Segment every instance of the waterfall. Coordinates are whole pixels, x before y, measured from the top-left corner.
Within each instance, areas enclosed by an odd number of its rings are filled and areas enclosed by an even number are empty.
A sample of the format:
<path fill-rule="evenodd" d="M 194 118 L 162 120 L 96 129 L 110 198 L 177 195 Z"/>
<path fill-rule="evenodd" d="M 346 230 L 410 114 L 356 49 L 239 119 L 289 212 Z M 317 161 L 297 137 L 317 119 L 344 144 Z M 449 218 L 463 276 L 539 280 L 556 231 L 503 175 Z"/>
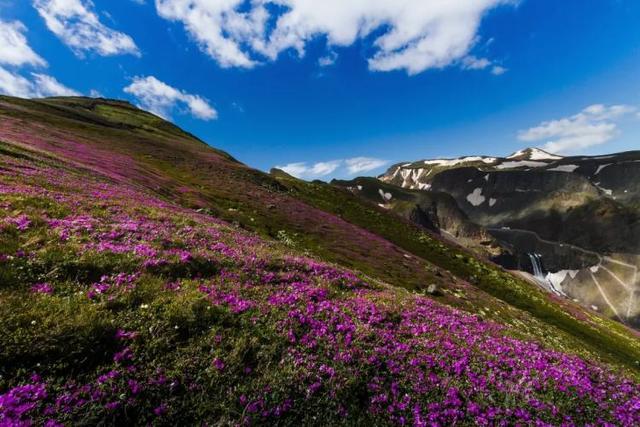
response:
<path fill-rule="evenodd" d="M 542 268 L 541 259 L 541 255 L 539 254 L 533 253 L 529 253 L 528 255 L 531 261 L 533 268 L 534 275 L 537 279 L 541 280 L 545 280 L 545 276 Z"/>

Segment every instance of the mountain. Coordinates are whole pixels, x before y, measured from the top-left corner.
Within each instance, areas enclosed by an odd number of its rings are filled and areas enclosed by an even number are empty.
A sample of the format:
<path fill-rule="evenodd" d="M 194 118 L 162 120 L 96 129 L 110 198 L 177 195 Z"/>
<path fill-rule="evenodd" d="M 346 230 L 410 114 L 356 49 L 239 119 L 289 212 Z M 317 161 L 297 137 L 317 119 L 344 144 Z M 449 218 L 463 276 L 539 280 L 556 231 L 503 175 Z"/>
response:
<path fill-rule="evenodd" d="M 453 241 L 473 251 L 479 255 L 488 258 L 501 258 L 509 255 L 506 252 L 486 229 L 471 221 L 466 214 L 458 206 L 454 198 L 447 193 L 406 189 L 384 183 L 374 178 L 362 177 L 349 181 L 334 180 L 331 184 L 345 189 L 357 196 L 373 202 L 383 209 L 389 210 L 445 238 L 451 237 Z"/>
<path fill-rule="evenodd" d="M 640 284 L 636 273 L 640 262 L 640 151 L 598 156 L 583 156 L 563 157 L 550 154 L 538 149 L 525 149 L 506 158 L 486 157 L 472 157 L 442 160 L 429 160 L 393 166 L 379 179 L 383 182 L 409 188 L 421 188 L 451 195 L 471 221 L 484 228 L 518 257 L 518 269 L 532 273 L 539 267 L 538 276 L 550 290 L 578 301 L 586 306 L 636 327 L 640 326 L 640 307 L 637 295 Z"/>
<path fill-rule="evenodd" d="M 402 216 L 338 186 L 297 180 L 278 170 L 269 175 L 250 168 L 165 121 L 121 101 L 79 98 L 28 100 L 0 96 L 0 425 L 150 425 L 241 424 L 326 425 L 518 423 L 582 424 L 596 419 L 622 425 L 638 424 L 640 340 L 633 330 L 546 292 Z M 449 196 L 441 200 L 455 211 Z"/>

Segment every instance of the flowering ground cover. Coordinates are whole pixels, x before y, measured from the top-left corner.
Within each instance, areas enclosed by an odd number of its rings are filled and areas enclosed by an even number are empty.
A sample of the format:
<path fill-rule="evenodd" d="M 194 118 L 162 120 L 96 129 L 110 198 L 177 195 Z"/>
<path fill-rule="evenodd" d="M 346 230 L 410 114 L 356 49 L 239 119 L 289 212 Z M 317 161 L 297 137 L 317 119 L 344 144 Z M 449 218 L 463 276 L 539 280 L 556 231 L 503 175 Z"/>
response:
<path fill-rule="evenodd" d="M 104 174 L 43 152 L 0 143 L 0 425 L 197 425 L 202 424 L 361 425 L 638 425 L 640 421 L 640 384 L 632 369 L 595 356 L 608 355 L 576 352 L 584 343 L 553 328 L 543 329 L 550 337 L 526 334 L 522 319 L 537 322 L 511 308 L 486 310 L 476 314 L 456 309 L 415 291 L 314 258 L 288 243 L 263 238 L 213 216 L 180 205 L 136 183 L 123 182 L 121 174 Z"/>

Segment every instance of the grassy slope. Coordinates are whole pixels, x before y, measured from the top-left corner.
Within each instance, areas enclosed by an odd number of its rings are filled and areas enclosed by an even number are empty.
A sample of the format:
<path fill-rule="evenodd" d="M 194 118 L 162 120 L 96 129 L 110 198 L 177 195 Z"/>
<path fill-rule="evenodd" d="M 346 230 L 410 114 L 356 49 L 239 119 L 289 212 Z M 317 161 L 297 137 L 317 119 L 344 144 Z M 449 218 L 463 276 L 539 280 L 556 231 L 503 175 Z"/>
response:
<path fill-rule="evenodd" d="M 299 251 L 306 251 L 395 285 L 411 289 L 420 289 L 431 283 L 441 283 L 445 288 L 444 302 L 511 324 L 515 332 L 527 334 L 564 350 L 595 356 L 635 370 L 640 359 L 640 348 L 637 338 L 621 325 L 592 315 L 571 304 L 553 299 L 527 283 L 518 280 L 490 264 L 478 261 L 465 252 L 426 234 L 409 223 L 361 201 L 345 192 L 326 185 L 304 183 L 281 177 L 276 179 L 240 164 L 224 153 L 214 150 L 172 125 L 123 103 L 89 101 L 82 99 L 47 100 L 39 102 L 0 98 L 1 136 L 3 140 L 37 148 L 83 162 L 113 175 L 114 165 L 102 165 L 95 157 L 119 155 L 123 158 L 113 179 L 143 186 L 166 198 L 192 208 L 203 208 L 212 214 L 268 236 L 279 238 Z M 89 153 L 59 152 L 70 139 L 92 149 Z M 460 279 L 475 284 L 470 286 Z"/>
<path fill-rule="evenodd" d="M 404 289 L 383 284 L 308 258 L 278 242 L 264 241 L 212 217 L 160 200 L 137 188 L 107 179 L 93 169 L 80 168 L 47 155 L 0 142 L 0 360 L 0 425 L 371 425 L 428 425 L 468 425 L 479 424 L 532 425 L 537 421 L 552 425 L 574 422 L 578 425 L 597 420 L 637 426 L 640 387 L 594 364 L 505 336 L 503 327 L 446 307 Z"/>

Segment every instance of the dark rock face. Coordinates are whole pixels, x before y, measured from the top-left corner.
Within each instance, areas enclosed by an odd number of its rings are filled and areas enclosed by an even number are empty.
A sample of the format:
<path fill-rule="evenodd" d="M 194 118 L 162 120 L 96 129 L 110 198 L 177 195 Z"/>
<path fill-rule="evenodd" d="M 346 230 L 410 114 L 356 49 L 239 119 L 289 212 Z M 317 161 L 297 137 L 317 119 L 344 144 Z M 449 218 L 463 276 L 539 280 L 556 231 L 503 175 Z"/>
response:
<path fill-rule="evenodd" d="M 467 214 L 461 209 L 453 196 L 443 192 L 409 190 L 383 183 L 373 178 L 358 178 L 351 181 L 333 181 L 332 184 L 347 189 L 357 195 L 381 206 L 429 230 L 464 241 L 465 244 L 485 256 L 492 258 L 497 256 L 506 255 L 505 251 L 485 228 L 470 220 Z"/>
<path fill-rule="evenodd" d="M 552 289 L 626 322 L 637 321 L 640 311 L 639 299 L 634 297 L 640 287 L 640 151 L 600 156 L 560 157 L 534 149 L 526 149 L 506 158 L 492 158 L 477 156 L 458 159 L 432 160 L 395 165 L 379 180 L 408 188 L 423 189 L 451 195 L 459 211 L 465 214 L 468 220 L 490 234 L 510 255 L 497 255 L 492 259 L 506 268 L 534 273 L 532 254 L 539 260 L 542 278 L 554 282 Z M 440 212 L 440 225 L 448 222 L 441 217 L 456 214 Z"/>
<path fill-rule="evenodd" d="M 533 171 L 514 171 L 484 172 L 475 168 L 447 170 L 435 176 L 432 182 L 432 190 L 444 192 L 452 195 L 462 210 L 473 220 L 485 226 L 499 226 L 505 216 L 512 218 L 522 217 L 537 204 L 558 199 L 569 201 L 577 198 L 581 201 L 591 197 L 598 197 L 598 190 L 586 179 L 578 175 L 559 172 Z"/>

